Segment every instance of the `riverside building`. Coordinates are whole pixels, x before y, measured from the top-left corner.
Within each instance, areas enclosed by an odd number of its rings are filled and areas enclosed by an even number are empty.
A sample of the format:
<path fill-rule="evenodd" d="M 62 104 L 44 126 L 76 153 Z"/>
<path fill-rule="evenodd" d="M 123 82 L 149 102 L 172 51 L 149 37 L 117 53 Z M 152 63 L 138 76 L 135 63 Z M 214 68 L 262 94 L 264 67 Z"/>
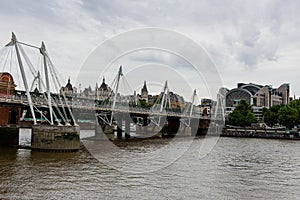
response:
<path fill-rule="evenodd" d="M 288 83 L 284 83 L 277 88 L 274 88 L 270 85 L 265 85 L 265 86 L 257 84 L 251 83 L 238 83 L 236 88 L 230 90 L 226 92 L 226 110 L 225 112 L 226 116 L 233 111 L 238 104 L 241 100 L 245 100 L 248 104 L 252 105 L 254 114 L 260 123 L 262 120 L 262 110 L 264 106 L 268 108 L 274 105 L 288 104 L 290 100 L 290 87 Z"/>

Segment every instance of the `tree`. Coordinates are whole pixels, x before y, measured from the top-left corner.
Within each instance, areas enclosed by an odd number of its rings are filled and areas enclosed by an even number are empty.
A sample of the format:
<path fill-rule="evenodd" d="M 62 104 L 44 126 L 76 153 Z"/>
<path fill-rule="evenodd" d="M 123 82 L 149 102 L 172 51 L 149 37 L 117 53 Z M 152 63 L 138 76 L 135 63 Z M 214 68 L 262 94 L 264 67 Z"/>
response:
<path fill-rule="evenodd" d="M 290 106 L 291 105 L 286 105 L 282 107 L 281 107 L 278 112 L 278 119 L 280 124 L 287 127 L 288 128 L 293 128 L 298 120 L 298 113 L 297 109 Z"/>
<path fill-rule="evenodd" d="M 245 100 L 241 100 L 239 104 L 237 106 L 232 113 L 229 114 L 229 120 L 228 122 L 230 125 L 239 126 L 245 127 L 257 122 L 257 120 L 253 112 L 252 108 Z"/>
<path fill-rule="evenodd" d="M 148 108 L 149 106 L 149 105 L 146 101 L 145 99 L 140 99 L 139 101 L 142 108 Z"/>
<path fill-rule="evenodd" d="M 268 126 L 272 127 L 277 124 L 279 123 L 278 117 L 278 113 L 279 109 L 283 106 L 281 105 L 275 105 L 269 108 L 270 109 L 266 108 L 263 108 L 263 115 L 264 121 Z"/>
<path fill-rule="evenodd" d="M 272 127 L 276 124 L 278 123 L 278 117 L 276 113 L 272 112 L 267 108 L 264 107 L 263 110 L 263 119 L 266 124 L 271 127 Z"/>
<path fill-rule="evenodd" d="M 300 124 L 300 100 L 294 100 L 292 101 L 291 101 L 289 105 L 293 108 L 297 109 L 298 115 L 298 119 L 296 123 L 296 125 Z"/>

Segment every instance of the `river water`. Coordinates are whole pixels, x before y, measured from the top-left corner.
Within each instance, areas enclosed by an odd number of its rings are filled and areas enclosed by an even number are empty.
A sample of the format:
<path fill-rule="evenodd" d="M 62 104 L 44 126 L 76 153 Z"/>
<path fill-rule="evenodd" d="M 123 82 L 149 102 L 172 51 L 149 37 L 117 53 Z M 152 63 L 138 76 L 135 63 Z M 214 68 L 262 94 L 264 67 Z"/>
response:
<path fill-rule="evenodd" d="M 23 149 L 0 149 L 0 199 L 300 199 L 300 141 L 284 140 L 232 138 L 219 138 L 217 143 L 209 154 L 203 157 L 199 156 L 200 147 L 205 139 L 201 138 L 194 138 L 190 144 L 190 139 L 183 138 L 173 143 L 170 139 L 153 139 L 140 141 L 120 142 L 120 150 L 109 153 L 111 146 L 102 143 L 98 144 L 99 149 L 104 149 L 102 158 L 91 154 L 84 146 L 79 152 L 71 153 L 56 153 L 34 152 Z M 149 166 L 159 165 L 155 159 L 146 161 L 138 158 L 143 157 L 145 153 L 154 152 L 170 144 L 175 149 L 185 149 L 183 153 L 178 156 L 167 151 L 161 156 L 161 161 L 165 159 L 173 162 L 167 162 L 154 170 L 140 170 L 143 163 Z M 189 148 L 177 148 L 189 144 Z M 26 142 L 27 138 L 23 135 L 21 139 Z M 122 163 L 128 167 L 122 169 Z M 86 131 L 83 135 L 89 135 Z"/>

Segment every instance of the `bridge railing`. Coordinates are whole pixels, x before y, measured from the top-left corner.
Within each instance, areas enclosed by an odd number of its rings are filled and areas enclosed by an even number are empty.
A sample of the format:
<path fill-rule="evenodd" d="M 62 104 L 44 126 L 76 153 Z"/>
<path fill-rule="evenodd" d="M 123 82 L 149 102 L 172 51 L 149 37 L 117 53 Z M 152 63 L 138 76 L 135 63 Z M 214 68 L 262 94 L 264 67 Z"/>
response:
<path fill-rule="evenodd" d="M 178 111 L 172 111 L 174 110 L 167 109 L 162 112 L 156 111 L 149 108 L 137 107 L 132 106 L 128 106 L 128 104 L 118 104 L 117 102 L 115 109 L 112 109 L 110 104 L 102 105 L 97 104 L 94 100 L 88 99 L 67 99 L 67 100 L 63 102 L 59 102 L 58 99 L 57 95 L 53 95 L 52 100 L 53 101 L 55 101 L 57 105 L 63 107 L 67 104 L 71 107 L 76 108 L 94 110 L 102 110 L 118 112 L 125 112 L 145 114 L 165 116 L 191 117 L 196 118 L 200 118 L 201 115 L 200 112 L 192 112 L 191 116 L 183 113 L 177 110 Z M 28 101 L 26 95 L 6 95 L 0 94 L 0 101 L 7 102 L 15 103 L 28 104 Z M 40 95 L 32 95 L 32 99 L 33 103 L 37 106 L 47 106 L 48 104 L 47 100 L 42 96 Z"/>

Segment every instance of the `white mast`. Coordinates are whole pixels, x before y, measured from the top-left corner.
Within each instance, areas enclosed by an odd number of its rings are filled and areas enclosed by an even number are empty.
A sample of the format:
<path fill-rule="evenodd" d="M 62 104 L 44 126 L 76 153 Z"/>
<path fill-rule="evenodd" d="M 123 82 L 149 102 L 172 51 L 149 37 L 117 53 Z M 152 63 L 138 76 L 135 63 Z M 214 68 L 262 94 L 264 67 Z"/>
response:
<path fill-rule="evenodd" d="M 193 93 L 192 101 L 191 106 L 191 107 L 190 111 L 189 116 L 192 116 L 192 113 L 195 100 L 196 94 L 196 88 Z"/>
<path fill-rule="evenodd" d="M 39 70 L 37 75 L 38 79 L 38 89 L 41 94 L 42 91 L 41 86 L 41 82 L 40 73 Z"/>
<path fill-rule="evenodd" d="M 196 89 L 194 89 L 192 100 L 191 105 L 189 116 L 189 126 L 191 122 L 192 111 L 193 113 L 193 108 L 195 101 L 196 93 Z"/>
<path fill-rule="evenodd" d="M 121 65 L 118 72 L 116 86 L 116 90 L 114 96 L 112 108 L 112 111 L 115 107 L 116 101 L 118 92 L 120 79 L 123 74 L 122 71 L 122 65 Z M 113 110 L 111 116 L 110 124 L 112 124 L 113 118 L 113 113 L 114 115 Z"/>
<path fill-rule="evenodd" d="M 21 72 L 23 82 L 26 92 L 27 97 L 29 104 L 33 119 L 34 125 L 36 125 L 37 124 L 35 115 L 34 111 L 33 104 L 30 93 L 28 86 L 27 80 L 26 78 L 24 69 L 21 57 L 19 52 L 18 43 L 17 39 L 14 33 L 12 33 L 12 38 L 10 43 L 5 46 L 7 46 L 14 45 L 15 47 L 18 61 L 20 70 Z"/>
<path fill-rule="evenodd" d="M 164 89 L 161 103 L 160 112 L 162 112 L 164 107 L 166 93 L 168 93 L 168 87 L 167 82 L 166 80 L 164 87 Z"/>
<path fill-rule="evenodd" d="M 46 56 L 46 50 L 44 42 L 43 41 L 40 49 L 41 54 L 43 55 L 44 61 L 44 67 L 46 82 L 46 90 L 48 98 L 48 103 L 50 114 L 50 122 L 52 126 L 53 124 L 53 112 L 51 100 L 50 87 L 48 74 L 48 70 Z"/>

